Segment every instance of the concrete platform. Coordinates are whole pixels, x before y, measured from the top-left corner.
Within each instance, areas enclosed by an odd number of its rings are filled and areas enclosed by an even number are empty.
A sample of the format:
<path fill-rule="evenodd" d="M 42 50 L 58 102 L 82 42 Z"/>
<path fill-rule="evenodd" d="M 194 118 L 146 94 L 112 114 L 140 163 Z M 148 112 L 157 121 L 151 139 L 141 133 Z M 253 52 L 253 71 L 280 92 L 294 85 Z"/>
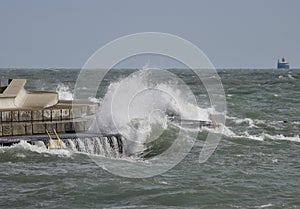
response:
<path fill-rule="evenodd" d="M 43 108 L 50 107 L 58 103 L 58 93 L 54 92 L 44 92 L 40 91 L 38 92 L 36 91 L 34 92 L 23 89 L 26 83 L 26 79 L 13 79 L 6 87 L 4 91 L 0 95 L 0 108 L 1 110 L 6 109 L 15 109 L 24 108 L 28 109 L 39 108 Z"/>

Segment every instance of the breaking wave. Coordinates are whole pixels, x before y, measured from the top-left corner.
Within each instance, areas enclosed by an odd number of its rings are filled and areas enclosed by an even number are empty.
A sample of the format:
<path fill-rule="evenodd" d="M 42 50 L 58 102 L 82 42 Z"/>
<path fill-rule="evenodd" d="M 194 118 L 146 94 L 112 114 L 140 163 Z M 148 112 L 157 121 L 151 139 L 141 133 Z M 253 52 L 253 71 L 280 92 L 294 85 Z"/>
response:
<path fill-rule="evenodd" d="M 198 107 L 195 97 L 187 85 L 183 81 L 173 74 L 169 72 L 156 69 L 144 69 L 133 73 L 127 77 L 110 84 L 97 113 L 96 118 L 90 130 L 95 133 L 104 134 L 102 133 L 120 134 L 126 138 L 127 144 L 124 150 L 127 155 L 131 155 L 137 153 L 141 153 L 149 148 L 145 144 L 150 144 L 154 141 L 167 141 L 162 139 L 165 138 L 176 140 L 176 129 L 170 118 L 209 121 L 209 116 L 212 108 L 205 109 Z"/>

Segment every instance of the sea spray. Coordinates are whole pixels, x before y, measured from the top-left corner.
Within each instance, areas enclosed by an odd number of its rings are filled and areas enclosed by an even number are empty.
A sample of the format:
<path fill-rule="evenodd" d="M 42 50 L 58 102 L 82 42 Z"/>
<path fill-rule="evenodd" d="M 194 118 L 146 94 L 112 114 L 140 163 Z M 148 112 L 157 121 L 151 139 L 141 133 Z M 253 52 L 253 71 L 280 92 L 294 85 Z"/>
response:
<path fill-rule="evenodd" d="M 158 69 L 144 69 L 130 74 L 129 76 L 118 81 L 110 84 L 97 113 L 96 118 L 91 128 L 92 132 L 101 134 L 105 133 L 116 134 L 120 134 L 126 138 L 127 144 L 125 148 L 125 154 L 129 155 L 142 152 L 145 148 L 144 144 L 160 138 L 168 128 L 168 116 L 184 119 L 209 121 L 209 115 L 213 108 L 203 109 L 198 106 L 195 97 L 187 85 L 180 79 L 172 73 Z"/>
<path fill-rule="evenodd" d="M 56 93 L 57 91 L 59 95 L 59 99 L 62 100 L 73 100 L 73 94 L 69 87 L 70 86 L 67 86 L 61 83 L 59 83 L 56 89 Z"/>

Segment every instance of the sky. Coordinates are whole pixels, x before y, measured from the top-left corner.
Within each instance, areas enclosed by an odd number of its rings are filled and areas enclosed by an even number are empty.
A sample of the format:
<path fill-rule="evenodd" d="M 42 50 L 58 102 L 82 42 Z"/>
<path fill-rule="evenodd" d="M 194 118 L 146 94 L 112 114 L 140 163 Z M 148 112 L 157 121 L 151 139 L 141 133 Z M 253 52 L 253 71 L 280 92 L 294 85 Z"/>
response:
<path fill-rule="evenodd" d="M 193 43 L 203 51 L 217 68 L 274 68 L 278 58 L 284 56 L 290 63 L 292 68 L 300 68 L 300 0 L 189 0 L 185 1 L 169 0 L 109 0 L 105 1 L 97 0 L 0 0 L 0 67 L 5 68 L 81 68 L 90 56 L 98 49 L 107 43 L 125 35 L 141 32 L 161 32 L 173 34 L 183 38 Z"/>

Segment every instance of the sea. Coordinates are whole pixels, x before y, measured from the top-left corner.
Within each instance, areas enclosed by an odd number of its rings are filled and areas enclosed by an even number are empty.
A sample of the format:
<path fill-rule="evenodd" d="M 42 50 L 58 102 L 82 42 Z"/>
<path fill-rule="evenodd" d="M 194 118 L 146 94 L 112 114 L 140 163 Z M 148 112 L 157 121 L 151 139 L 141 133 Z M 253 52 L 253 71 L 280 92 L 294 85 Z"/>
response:
<path fill-rule="evenodd" d="M 214 108 L 210 103 L 209 96 L 195 72 L 187 69 L 172 69 L 166 70 L 181 83 L 169 81 L 173 79 L 155 79 L 148 70 L 115 69 L 108 72 L 98 87 L 97 94 L 91 97 L 87 96 L 89 100 L 100 104 L 96 121 L 90 128 L 115 133 L 119 131 L 125 137 L 121 140 L 138 142 L 138 146 L 132 143 L 126 146 L 123 154 L 119 154 L 104 142 L 94 143 L 106 139 L 84 137 L 65 141 L 64 150 L 49 150 L 42 144 L 33 145 L 23 141 L 10 147 L 0 147 L 0 208 L 62 208 L 66 209 L 83 208 L 240 208 L 300 208 L 300 70 L 254 69 L 217 69 L 218 77 L 210 78 L 220 81 L 223 86 L 226 99 L 226 123 L 218 125 L 223 126 L 218 144 L 206 161 L 199 163 L 199 154 L 203 148 L 209 134 L 217 131 L 212 127 L 185 127 L 177 126 L 168 118 L 177 116 L 194 121 L 202 119 L 215 112 Z M 27 78 L 26 89 L 30 90 L 57 91 L 61 100 L 70 100 L 74 98 L 74 93 L 80 69 L 0 69 L 0 81 L 10 78 Z M 168 159 L 161 162 L 168 169 L 142 177 L 138 174 L 151 170 L 155 159 L 168 151 L 181 129 L 183 130 L 183 140 L 190 141 L 190 132 L 195 137 L 191 147 L 178 162 L 168 166 Z M 188 100 L 186 90 L 197 99 L 193 105 Z M 140 167 L 130 175 L 123 175 L 132 172 L 126 163 Z M 78 89 L 88 95 L 89 89 L 82 86 Z M 158 85 L 165 93 L 154 91 Z M 154 135 L 155 139 L 148 143 L 148 137 Z M 126 113 L 130 105 L 130 118 Z M 111 119 L 113 114 L 115 121 L 113 126 Z M 113 100 L 116 105 L 108 106 Z M 112 113 L 109 108 L 116 107 Z M 167 111 L 173 112 L 165 117 Z M 93 78 L 86 78 L 87 83 Z M 176 103 L 171 101 L 174 96 Z M 196 115 L 201 118 L 192 118 Z"/>

